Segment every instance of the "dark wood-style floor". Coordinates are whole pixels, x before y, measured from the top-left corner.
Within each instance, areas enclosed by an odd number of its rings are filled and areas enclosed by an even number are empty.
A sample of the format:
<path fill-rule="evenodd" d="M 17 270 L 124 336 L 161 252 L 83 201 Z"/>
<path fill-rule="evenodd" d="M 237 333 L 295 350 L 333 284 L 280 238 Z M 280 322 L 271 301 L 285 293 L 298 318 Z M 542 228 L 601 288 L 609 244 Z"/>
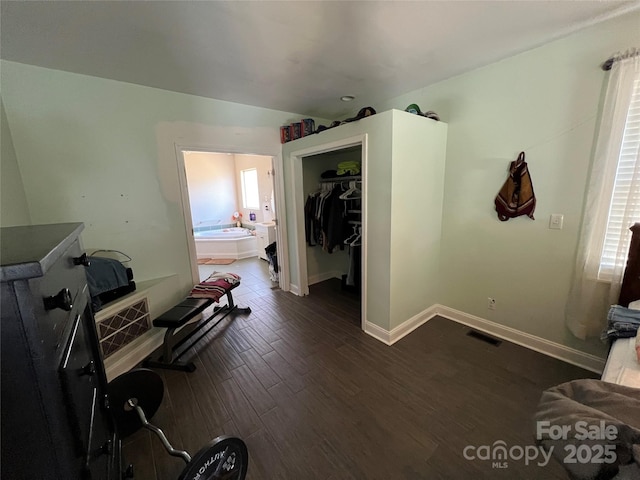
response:
<path fill-rule="evenodd" d="M 490 445 L 501 439 L 509 446 L 534 445 L 532 417 L 542 390 L 573 378 L 595 378 L 595 374 L 506 342 L 497 347 L 466 335 L 469 328 L 442 318 L 434 318 L 390 348 L 363 333 L 359 327 L 359 299 L 341 291 L 339 282 L 329 281 L 311 287 L 311 296 L 302 298 L 276 290 L 263 289 L 256 295 L 243 294 L 242 306 L 249 304 L 254 312 L 223 323 L 190 354 L 198 369 L 193 374 L 159 370 L 165 382 L 165 398 L 152 421 L 163 429 L 174 446 L 195 454 L 204 444 L 220 434 L 239 435 L 247 444 L 250 457 L 248 479 L 306 480 L 391 479 L 567 479 L 563 469 L 553 462 L 544 468 L 511 460 L 507 469 L 492 469 L 491 462 L 463 458 L 464 446 Z M 176 480 L 184 465 L 181 459 L 166 454 L 159 440 L 146 431 L 139 431 L 124 441 L 123 454 L 135 467 L 136 479 Z"/>

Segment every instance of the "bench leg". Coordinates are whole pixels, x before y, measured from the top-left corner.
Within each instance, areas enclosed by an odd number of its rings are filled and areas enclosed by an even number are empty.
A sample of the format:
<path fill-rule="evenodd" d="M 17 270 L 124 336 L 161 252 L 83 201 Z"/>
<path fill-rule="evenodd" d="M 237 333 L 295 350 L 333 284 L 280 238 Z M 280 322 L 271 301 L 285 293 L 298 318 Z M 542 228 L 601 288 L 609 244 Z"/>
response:
<path fill-rule="evenodd" d="M 229 290 L 226 293 L 227 298 L 228 302 L 228 306 L 227 308 L 231 311 L 236 310 L 240 313 L 244 313 L 247 314 L 251 313 L 251 308 L 249 307 L 242 308 L 236 306 L 233 299 L 232 292 L 233 291 Z"/>
<path fill-rule="evenodd" d="M 181 371 L 192 372 L 196 370 L 195 366 L 192 362 L 184 363 L 174 361 L 173 354 L 175 328 L 168 328 L 165 333 L 162 351 L 162 355 L 158 360 L 154 360 L 150 357 L 143 362 L 143 366 L 150 368 L 161 368 Z"/>
<path fill-rule="evenodd" d="M 163 350 L 162 360 L 167 363 L 171 363 L 173 359 L 173 337 L 175 330 L 174 328 L 168 328 L 164 335 Z"/>
<path fill-rule="evenodd" d="M 186 363 L 180 362 L 166 363 L 163 361 L 148 359 L 143 362 L 143 366 L 147 368 L 157 368 L 174 370 L 187 372 L 190 373 L 196 371 L 196 366 L 191 362 Z"/>

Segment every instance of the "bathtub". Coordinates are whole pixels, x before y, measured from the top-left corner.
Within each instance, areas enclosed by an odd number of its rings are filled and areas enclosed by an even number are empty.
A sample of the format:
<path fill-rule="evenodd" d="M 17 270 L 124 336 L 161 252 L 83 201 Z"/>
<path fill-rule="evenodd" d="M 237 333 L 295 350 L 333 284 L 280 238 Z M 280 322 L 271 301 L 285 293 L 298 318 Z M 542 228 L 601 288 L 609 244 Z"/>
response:
<path fill-rule="evenodd" d="M 257 238 L 251 234 L 249 229 L 234 227 L 228 228 L 194 233 L 197 258 L 228 258 L 239 259 L 253 257 L 257 256 Z"/>

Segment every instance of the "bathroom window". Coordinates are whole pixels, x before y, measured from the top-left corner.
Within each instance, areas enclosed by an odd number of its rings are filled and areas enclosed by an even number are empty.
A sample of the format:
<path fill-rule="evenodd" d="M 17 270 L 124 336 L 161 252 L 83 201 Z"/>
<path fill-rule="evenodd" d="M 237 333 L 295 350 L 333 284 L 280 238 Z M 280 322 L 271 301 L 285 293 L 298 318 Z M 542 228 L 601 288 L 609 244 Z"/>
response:
<path fill-rule="evenodd" d="M 259 199 L 258 180 L 257 169 L 251 169 L 241 170 L 242 197 L 243 201 L 243 208 L 248 209 L 259 209 Z"/>

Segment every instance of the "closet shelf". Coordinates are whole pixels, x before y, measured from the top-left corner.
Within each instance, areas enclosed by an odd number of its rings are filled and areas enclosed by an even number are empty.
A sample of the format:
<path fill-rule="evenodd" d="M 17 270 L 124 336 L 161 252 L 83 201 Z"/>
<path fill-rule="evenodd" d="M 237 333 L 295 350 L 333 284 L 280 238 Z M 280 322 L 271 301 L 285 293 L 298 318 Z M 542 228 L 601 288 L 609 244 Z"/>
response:
<path fill-rule="evenodd" d="M 347 176 L 328 178 L 323 178 L 318 181 L 321 183 L 328 183 L 332 182 L 332 183 L 344 181 L 362 180 L 362 176 L 360 175 L 356 175 L 358 176 Z"/>

